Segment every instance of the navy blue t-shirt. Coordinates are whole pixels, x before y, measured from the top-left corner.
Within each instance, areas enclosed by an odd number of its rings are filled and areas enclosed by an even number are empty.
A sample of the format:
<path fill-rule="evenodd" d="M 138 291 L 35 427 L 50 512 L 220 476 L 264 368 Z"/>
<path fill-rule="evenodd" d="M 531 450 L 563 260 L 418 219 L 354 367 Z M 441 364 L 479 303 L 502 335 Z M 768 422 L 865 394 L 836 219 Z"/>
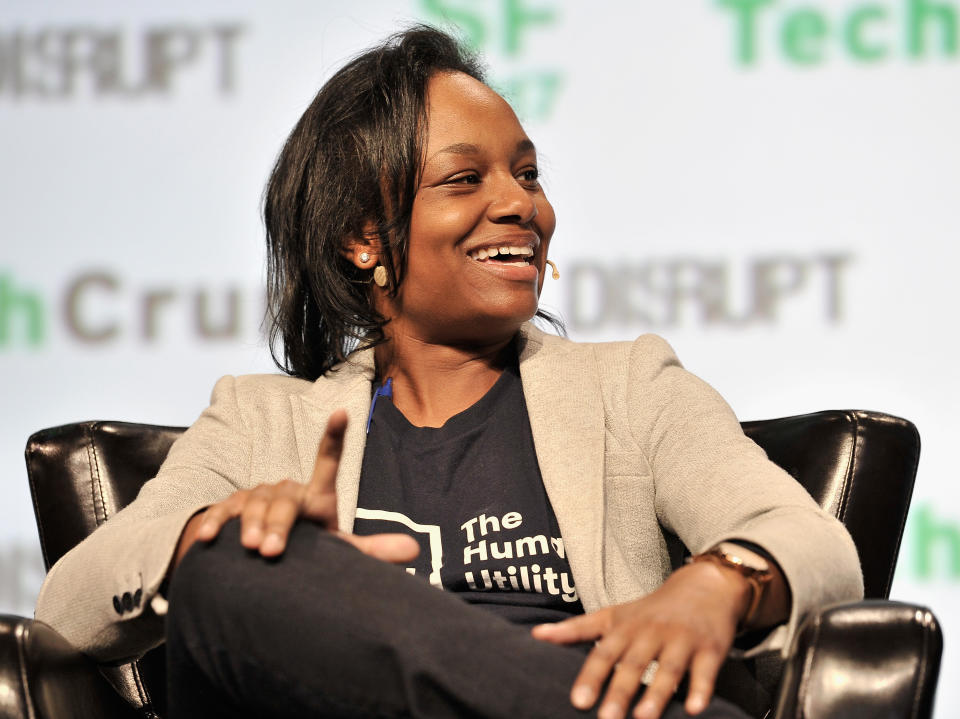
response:
<path fill-rule="evenodd" d="M 564 549 L 558 524 L 545 490 L 538 465 L 518 369 L 515 364 L 507 369 L 482 399 L 438 428 L 416 427 L 407 420 L 388 398 L 380 397 L 375 404 L 364 454 L 354 532 L 363 536 L 383 532 L 404 532 L 418 540 L 422 553 L 407 568 L 408 572 L 516 623 L 529 625 L 558 621 L 583 612 Z"/>

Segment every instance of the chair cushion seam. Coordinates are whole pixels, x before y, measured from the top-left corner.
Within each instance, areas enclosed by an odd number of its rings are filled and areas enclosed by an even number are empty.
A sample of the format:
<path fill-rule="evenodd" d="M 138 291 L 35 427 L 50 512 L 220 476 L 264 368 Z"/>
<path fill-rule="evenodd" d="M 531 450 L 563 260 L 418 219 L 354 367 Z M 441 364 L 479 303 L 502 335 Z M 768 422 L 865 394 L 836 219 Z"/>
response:
<path fill-rule="evenodd" d="M 845 518 L 849 501 L 849 497 L 852 491 L 862 442 L 861 424 L 855 414 L 847 414 L 848 419 L 852 419 L 853 427 L 853 448 L 850 454 L 844 476 L 837 516 L 840 521 L 845 523 Z"/>
<path fill-rule="evenodd" d="M 105 522 L 107 518 L 106 508 L 103 496 L 99 467 L 99 460 L 95 440 L 94 427 L 92 424 L 87 426 L 88 446 L 87 444 L 88 456 L 88 463 L 90 468 L 91 488 L 92 497 L 94 504 L 94 516 L 98 527 Z"/>
<path fill-rule="evenodd" d="M 152 704 L 151 699 L 145 685 L 143 684 L 141 675 L 139 669 L 139 660 L 131 661 L 132 672 L 134 680 L 142 706 L 140 707 L 144 709 Z"/>

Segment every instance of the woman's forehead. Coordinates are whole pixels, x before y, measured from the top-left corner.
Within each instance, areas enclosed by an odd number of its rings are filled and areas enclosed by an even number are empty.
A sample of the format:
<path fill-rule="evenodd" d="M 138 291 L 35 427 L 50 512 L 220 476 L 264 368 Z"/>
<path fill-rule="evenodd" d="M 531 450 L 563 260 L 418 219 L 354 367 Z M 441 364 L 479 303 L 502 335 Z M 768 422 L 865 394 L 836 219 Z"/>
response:
<path fill-rule="evenodd" d="M 457 72 L 436 73 L 428 82 L 427 111 L 428 126 L 427 141 L 428 157 L 448 145 L 484 144 L 488 140 L 506 141 L 510 147 L 522 141 L 530 142 L 510 105 L 496 92 L 481 82 L 465 74 Z"/>
<path fill-rule="evenodd" d="M 497 100 L 503 102 L 502 98 L 486 84 L 464 73 L 456 71 L 441 71 L 433 74 L 430 78 L 427 85 L 428 106 L 435 104 L 453 103 L 477 103 L 481 105 L 488 104 Z"/>

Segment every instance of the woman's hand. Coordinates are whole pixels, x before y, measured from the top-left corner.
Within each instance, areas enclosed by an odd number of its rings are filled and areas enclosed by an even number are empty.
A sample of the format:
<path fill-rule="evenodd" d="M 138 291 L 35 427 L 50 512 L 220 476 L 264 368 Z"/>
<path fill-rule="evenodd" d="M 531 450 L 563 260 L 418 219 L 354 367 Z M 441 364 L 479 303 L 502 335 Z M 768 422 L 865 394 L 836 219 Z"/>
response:
<path fill-rule="evenodd" d="M 347 422 L 345 410 L 337 410 L 330 417 L 320 444 L 310 481 L 306 485 L 287 479 L 274 484 L 262 484 L 251 490 L 240 490 L 190 519 L 181 536 L 174 561 L 174 568 L 195 541 L 212 541 L 228 520 L 239 516 L 241 520 L 241 545 L 266 557 L 279 556 L 284 551 L 290 530 L 298 519 L 303 518 L 319 523 L 365 553 L 381 560 L 393 562 L 406 562 L 416 557 L 420 547 L 413 538 L 403 534 L 383 534 L 363 536 L 341 533 L 338 529 L 335 483 Z"/>
<path fill-rule="evenodd" d="M 689 668 L 690 682 L 685 708 L 690 715 L 700 713 L 709 703 L 717 674 L 733 642 L 738 622 L 748 608 L 750 585 L 739 573 L 708 562 L 700 562 L 684 566 L 674 572 L 658 590 L 639 600 L 606 608 L 554 624 L 539 625 L 532 630 L 534 638 L 561 644 L 598 640 L 585 662 L 571 690 L 571 701 L 577 708 L 588 709 L 595 704 L 605 681 L 610 681 L 598 714 L 601 719 L 619 719 L 625 716 L 651 661 L 657 660 L 659 667 L 632 715 L 638 719 L 658 718 Z"/>

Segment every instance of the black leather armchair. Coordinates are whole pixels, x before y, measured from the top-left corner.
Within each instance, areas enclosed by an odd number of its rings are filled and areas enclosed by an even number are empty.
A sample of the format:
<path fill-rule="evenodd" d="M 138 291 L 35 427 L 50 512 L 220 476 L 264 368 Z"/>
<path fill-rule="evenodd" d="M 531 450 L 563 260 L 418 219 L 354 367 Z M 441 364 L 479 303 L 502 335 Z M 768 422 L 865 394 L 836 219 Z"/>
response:
<path fill-rule="evenodd" d="M 930 717 L 943 642 L 934 616 L 927 608 L 887 601 L 919 457 L 919 438 L 913 424 L 881 413 L 857 411 L 829 411 L 803 416 L 744 423 L 744 430 L 807 489 L 819 503 L 844 521 L 858 547 L 864 572 L 866 601 L 824 608 L 807 618 L 785 664 L 767 662 L 758 668 L 760 676 L 779 683 L 772 715 L 778 719 L 829 719 L 844 717 Z M 143 483 L 153 476 L 181 429 L 114 422 L 85 422 L 42 431 L 29 438 L 26 458 L 44 559 L 47 567 L 135 497 Z M 0 616 L 0 718 L 65 719 L 76 717 L 163 717 L 165 706 L 163 647 L 153 650 L 138 661 L 118 666 L 100 666 L 70 647 L 64 639 L 43 623 L 20 617 Z"/>

